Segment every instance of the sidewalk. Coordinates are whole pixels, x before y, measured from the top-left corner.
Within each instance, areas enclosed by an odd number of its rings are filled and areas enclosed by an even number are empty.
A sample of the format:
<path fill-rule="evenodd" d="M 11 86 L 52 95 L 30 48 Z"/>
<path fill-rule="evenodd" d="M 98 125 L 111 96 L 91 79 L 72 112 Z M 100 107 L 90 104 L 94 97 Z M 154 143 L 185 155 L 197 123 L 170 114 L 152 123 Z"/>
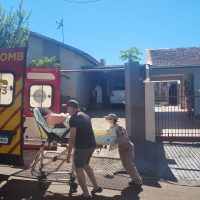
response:
<path fill-rule="evenodd" d="M 131 188 L 127 188 L 121 191 L 104 189 L 102 193 L 91 199 L 98 200 L 156 200 L 189 200 L 199 200 L 200 192 L 199 187 L 191 187 L 181 186 L 170 184 L 163 182 L 158 182 L 158 185 L 154 186 L 150 180 L 149 183 L 143 186 L 143 191 L 139 192 L 136 191 Z M 49 185 L 47 182 L 45 190 L 42 191 L 38 190 L 37 183 L 35 180 L 25 179 L 20 178 L 20 179 L 11 176 L 7 182 L 2 187 L 1 183 L 0 194 L 0 199 L 17 200 L 40 200 L 44 199 L 49 200 L 62 200 L 79 199 L 75 196 L 78 194 L 81 194 L 80 188 L 79 186 L 78 193 L 74 194 L 70 199 L 68 196 L 69 186 L 65 184 L 61 183 L 53 182 Z M 93 188 L 89 188 L 90 192 Z"/>

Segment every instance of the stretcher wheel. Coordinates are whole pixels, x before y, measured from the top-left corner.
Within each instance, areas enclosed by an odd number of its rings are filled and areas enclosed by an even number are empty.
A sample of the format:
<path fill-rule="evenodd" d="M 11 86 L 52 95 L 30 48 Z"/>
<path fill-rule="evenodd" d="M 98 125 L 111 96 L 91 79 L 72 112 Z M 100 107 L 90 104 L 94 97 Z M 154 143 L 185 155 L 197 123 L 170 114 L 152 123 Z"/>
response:
<path fill-rule="evenodd" d="M 77 192 L 76 191 L 78 187 L 77 183 L 73 183 L 72 182 L 71 187 L 73 191 L 73 192 Z"/>
<path fill-rule="evenodd" d="M 40 181 L 39 183 L 38 181 L 38 186 L 39 190 L 44 190 L 45 188 L 45 183 Z"/>
<path fill-rule="evenodd" d="M 70 185 L 70 189 L 69 196 L 72 196 L 72 194 L 77 192 L 77 187 L 78 187 L 77 183 L 71 183 Z"/>
<path fill-rule="evenodd" d="M 70 175 L 70 179 L 71 183 L 74 183 L 76 179 L 76 177 L 72 172 Z"/>

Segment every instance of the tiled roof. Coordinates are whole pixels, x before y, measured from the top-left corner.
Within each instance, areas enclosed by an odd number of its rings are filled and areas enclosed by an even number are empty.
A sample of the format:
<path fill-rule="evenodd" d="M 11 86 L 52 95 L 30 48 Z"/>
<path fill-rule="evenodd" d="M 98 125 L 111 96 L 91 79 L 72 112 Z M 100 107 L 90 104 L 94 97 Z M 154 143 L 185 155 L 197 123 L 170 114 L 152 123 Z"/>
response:
<path fill-rule="evenodd" d="M 162 66 L 177 65 L 200 65 L 200 47 L 191 47 L 189 48 L 178 48 L 160 49 L 147 49 L 146 52 L 147 60 L 147 64 Z"/>

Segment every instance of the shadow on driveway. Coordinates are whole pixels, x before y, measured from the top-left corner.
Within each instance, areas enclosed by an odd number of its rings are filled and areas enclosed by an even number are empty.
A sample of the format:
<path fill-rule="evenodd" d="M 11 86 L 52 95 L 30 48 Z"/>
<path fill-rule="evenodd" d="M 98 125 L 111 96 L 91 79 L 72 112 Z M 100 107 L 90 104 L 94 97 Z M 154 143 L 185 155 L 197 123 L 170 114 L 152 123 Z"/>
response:
<path fill-rule="evenodd" d="M 12 179 L 7 181 L 7 183 L 0 188 L 0 197 L 1 199 L 16 200 L 40 200 L 44 199 L 51 200 L 57 199 L 55 200 L 74 200 L 82 199 L 76 195 L 78 194 L 73 194 L 73 196 L 69 197 L 67 193 L 54 193 L 47 191 L 48 187 L 49 187 L 50 183 L 45 183 L 45 189 L 41 191 L 41 190 L 38 189 L 38 185 L 37 181 L 29 180 L 24 180 Z M 134 190 L 132 187 L 130 187 L 125 188 L 121 191 L 121 195 L 117 190 L 118 195 L 115 195 L 115 190 L 110 192 L 114 194 L 113 195 L 112 197 L 103 196 L 102 194 L 92 197 L 91 199 L 98 200 L 125 200 L 123 199 L 130 200 L 139 200 L 140 198 L 138 197 L 139 193 L 143 191 L 142 189 L 139 191 Z M 149 181 L 149 185 L 151 185 L 150 183 Z"/>
<path fill-rule="evenodd" d="M 80 197 L 76 196 L 78 194 L 74 194 L 74 196 L 70 197 L 65 193 L 53 193 L 46 191 L 49 186 L 49 183 L 45 183 L 45 190 L 42 191 L 38 189 L 38 185 L 36 181 L 29 180 L 25 180 L 11 179 L 4 185 L 0 189 L 0 199 L 13 200 L 40 200 L 44 199 L 49 200 L 69 200 L 73 199 L 76 200 L 81 199 Z M 128 187 L 121 191 L 121 195 L 115 195 L 115 193 L 112 197 L 108 197 L 101 195 L 95 196 L 90 199 L 99 200 L 120 200 L 124 199 L 129 200 L 139 200 L 138 196 L 141 191 L 135 191 L 132 187 Z"/>
<path fill-rule="evenodd" d="M 38 184 L 36 181 L 22 180 L 14 179 L 10 179 L 12 180 L 8 180 L 7 183 L 0 188 L 0 195 L 1 199 L 10 200 L 32 200 L 36 200 L 43 199 L 43 196 L 45 192 L 45 189 L 44 191 L 40 191 L 38 188 Z M 49 184 L 46 184 L 46 186 L 47 188 Z"/>
<path fill-rule="evenodd" d="M 136 165 L 141 175 L 159 180 L 161 179 L 165 179 L 165 180 L 177 182 L 177 178 L 175 176 L 172 172 L 169 166 L 171 165 L 175 165 L 176 164 L 176 160 L 166 156 L 166 150 L 164 144 L 162 143 L 143 141 L 136 141 L 134 142 L 135 146 L 135 159 Z"/>

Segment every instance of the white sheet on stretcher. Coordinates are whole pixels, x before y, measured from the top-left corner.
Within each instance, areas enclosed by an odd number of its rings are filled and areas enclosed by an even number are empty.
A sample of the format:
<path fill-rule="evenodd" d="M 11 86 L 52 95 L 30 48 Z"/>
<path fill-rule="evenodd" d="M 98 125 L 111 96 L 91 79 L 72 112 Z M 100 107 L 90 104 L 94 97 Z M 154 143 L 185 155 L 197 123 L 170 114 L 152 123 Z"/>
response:
<path fill-rule="evenodd" d="M 115 143 L 117 136 L 116 137 L 115 129 L 102 130 L 94 129 L 95 139 L 97 144 L 100 145 L 111 145 L 115 144 Z"/>
<path fill-rule="evenodd" d="M 62 137 L 66 132 L 69 128 L 69 121 L 70 117 L 67 113 L 66 116 L 66 121 L 64 122 L 64 126 L 65 124 L 66 128 L 51 128 L 49 127 L 38 109 L 39 108 L 34 108 L 33 111 L 34 116 L 37 121 L 44 129 L 46 131 L 49 133 L 53 133 L 59 137 L 63 138 Z M 116 140 L 116 136 L 115 129 L 107 129 L 109 130 L 103 129 L 94 129 L 95 138 L 97 145 L 114 145 Z M 70 134 L 68 132 L 68 134 L 63 137 L 65 138 L 69 138 Z"/>

